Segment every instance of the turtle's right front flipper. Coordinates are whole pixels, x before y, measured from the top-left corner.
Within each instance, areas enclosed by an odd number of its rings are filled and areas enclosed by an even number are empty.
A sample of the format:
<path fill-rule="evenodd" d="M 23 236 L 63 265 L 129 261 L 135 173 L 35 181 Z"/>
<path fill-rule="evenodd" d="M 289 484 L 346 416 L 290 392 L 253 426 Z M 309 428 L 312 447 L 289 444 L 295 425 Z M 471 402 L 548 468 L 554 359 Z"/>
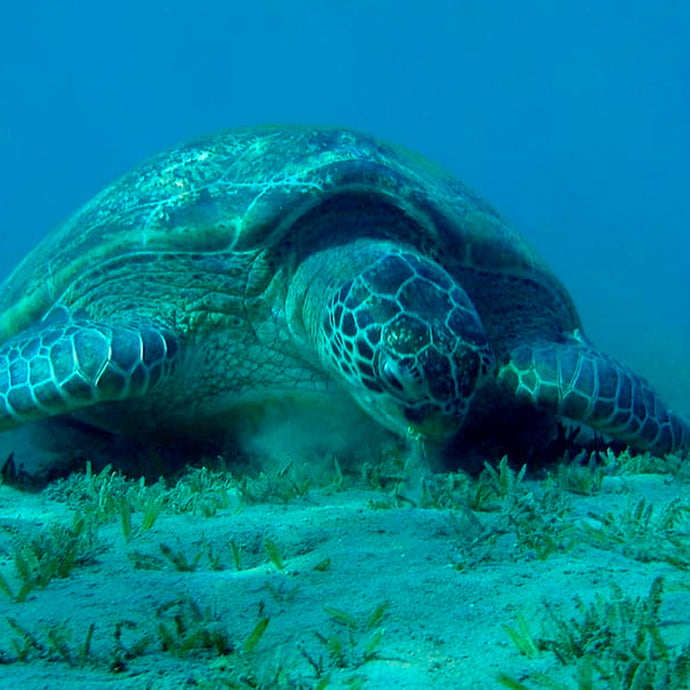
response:
<path fill-rule="evenodd" d="M 638 450 L 648 450 L 661 454 L 683 450 L 690 448 L 690 425 L 685 419 L 668 408 L 649 383 L 616 360 L 599 352 L 578 337 L 564 343 L 542 343 L 535 345 L 521 345 L 511 352 L 509 361 L 500 368 L 498 376 L 500 381 L 518 397 L 530 399 L 537 406 L 550 412 L 588 425 L 626 443 Z"/>
<path fill-rule="evenodd" d="M 53 313 L 35 327 L 12 338 L 0 347 L 0 430 L 10 429 L 22 423 L 55 415 L 67 414 L 102 401 L 120 400 L 143 395 L 168 376 L 179 351 L 178 341 L 173 333 L 153 325 L 96 323 L 85 318 Z"/>

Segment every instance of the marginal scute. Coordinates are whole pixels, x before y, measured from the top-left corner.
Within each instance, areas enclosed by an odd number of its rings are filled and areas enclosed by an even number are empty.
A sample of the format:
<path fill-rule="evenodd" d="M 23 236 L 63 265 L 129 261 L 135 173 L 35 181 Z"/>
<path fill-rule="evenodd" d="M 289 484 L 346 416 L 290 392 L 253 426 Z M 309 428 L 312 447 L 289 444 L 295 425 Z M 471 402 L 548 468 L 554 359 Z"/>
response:
<path fill-rule="evenodd" d="M 142 347 L 141 342 L 138 338 L 133 339 L 130 333 L 121 331 L 117 331 L 110 341 L 111 358 L 118 363 L 118 367 L 125 371 L 129 371 L 136 363 L 142 359 Z M 158 356 L 162 357 L 164 353 L 161 350 Z M 152 343 L 151 347 L 155 346 Z"/>
<path fill-rule="evenodd" d="M 34 387 L 33 393 L 37 401 L 41 404 L 47 407 L 54 403 L 54 400 L 61 395 L 60 391 L 54 381 L 50 380 L 47 380 Z M 66 395 L 67 391 L 61 394 Z"/>
<path fill-rule="evenodd" d="M 101 373 L 98 379 L 97 383 L 99 395 L 108 399 L 122 399 L 126 392 L 128 384 L 128 377 L 125 372 L 113 363 L 109 363 Z"/>
<path fill-rule="evenodd" d="M 577 371 L 577 375 L 574 381 L 571 380 L 571 387 L 582 395 L 590 402 L 595 396 L 595 386 L 597 382 L 595 375 L 595 365 L 591 357 L 585 356 L 579 356 L 579 368 Z"/>
<path fill-rule="evenodd" d="M 50 359 L 55 379 L 62 387 L 63 383 L 67 381 L 72 374 L 74 369 L 74 359 L 73 344 L 65 340 L 56 340 L 50 348 Z"/>
<path fill-rule="evenodd" d="M 10 386 L 26 386 L 29 381 L 29 369 L 28 362 L 22 358 L 18 358 L 10 364 Z"/>
<path fill-rule="evenodd" d="M 537 375 L 541 380 L 552 381 L 557 378 L 558 364 L 558 360 L 555 349 L 548 347 L 544 347 L 538 349 L 535 353 L 535 367 Z"/>
<path fill-rule="evenodd" d="M 31 389 L 27 387 L 22 387 L 20 388 L 11 388 L 6 397 L 8 406 L 13 413 L 20 415 L 26 411 L 30 410 L 35 406 Z"/>
<path fill-rule="evenodd" d="M 615 369 L 610 372 L 604 360 L 599 360 L 599 375 L 598 379 L 599 383 L 599 388 L 598 395 L 603 398 L 612 399 L 617 396 L 618 381 L 620 377 Z"/>
<path fill-rule="evenodd" d="M 659 447 L 670 448 L 674 447 L 674 439 L 671 427 L 670 427 L 668 423 L 661 426 L 657 442 L 661 446 Z"/>
<path fill-rule="evenodd" d="M 590 403 L 590 399 L 576 390 L 572 390 L 566 397 L 562 405 L 561 414 L 567 418 L 576 419 L 583 419 Z"/>
<path fill-rule="evenodd" d="M 615 411 L 616 403 L 614 399 L 599 398 L 596 402 L 596 412 L 597 416 L 603 419 L 607 419 L 612 417 Z"/>
<path fill-rule="evenodd" d="M 29 373 L 29 379 L 32 385 L 37 385 L 42 382 L 48 380 L 52 374 L 49 362 L 44 358 L 35 357 L 29 361 L 30 368 Z"/>
<path fill-rule="evenodd" d="M 87 379 L 95 380 L 101 369 L 103 362 L 108 360 L 108 355 L 109 343 L 106 334 L 95 332 L 91 330 L 84 329 L 76 332 L 72 337 L 73 341 L 73 345 L 71 349 L 66 351 L 63 356 L 72 358 L 76 356 L 78 363 L 78 372 Z M 71 361 L 67 366 L 73 366 Z"/>

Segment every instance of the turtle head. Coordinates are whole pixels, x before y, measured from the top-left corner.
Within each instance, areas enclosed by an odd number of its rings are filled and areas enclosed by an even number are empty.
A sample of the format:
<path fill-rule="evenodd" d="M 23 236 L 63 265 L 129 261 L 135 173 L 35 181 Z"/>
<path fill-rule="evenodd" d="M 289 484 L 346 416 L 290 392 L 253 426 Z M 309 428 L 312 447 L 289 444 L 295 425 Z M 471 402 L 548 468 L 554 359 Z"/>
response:
<path fill-rule="evenodd" d="M 412 251 L 392 246 L 340 287 L 327 302 L 316 337 L 320 358 L 336 376 L 345 381 L 361 407 L 388 428 L 400 434 L 412 433 L 426 437 L 444 437 L 456 431 L 463 421 L 476 388 L 489 369 L 491 361 L 489 346 L 479 317 L 465 292 L 442 267 Z"/>

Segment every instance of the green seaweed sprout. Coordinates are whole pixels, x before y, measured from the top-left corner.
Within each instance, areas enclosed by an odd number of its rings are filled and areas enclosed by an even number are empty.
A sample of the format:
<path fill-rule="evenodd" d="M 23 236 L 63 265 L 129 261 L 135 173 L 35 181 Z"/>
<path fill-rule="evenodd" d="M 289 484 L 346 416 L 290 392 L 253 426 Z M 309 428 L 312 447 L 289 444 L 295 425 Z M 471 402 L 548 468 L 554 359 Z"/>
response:
<path fill-rule="evenodd" d="M 77 646 L 72 643 L 73 633 L 64 621 L 55 624 L 43 626 L 41 631 L 37 633 L 31 632 L 14 618 L 9 616 L 5 619 L 12 632 L 11 644 L 14 652 L 13 658 L 6 655 L 5 663 L 16 662 L 25 662 L 35 658 L 42 658 L 49 661 L 64 661 L 71 667 L 83 667 L 91 660 L 91 645 L 95 628 L 94 622 L 89 626 L 83 639 Z"/>
<path fill-rule="evenodd" d="M 561 490 L 583 496 L 595 495 L 601 492 L 604 479 L 608 472 L 606 467 L 598 462 L 594 452 L 587 459 L 587 454 L 583 451 L 572 460 L 559 463 L 549 474 L 547 481 L 551 481 Z M 587 463 L 583 462 L 588 459 Z"/>
<path fill-rule="evenodd" d="M 76 473 L 47 487 L 44 493 L 48 498 L 67 503 L 73 508 L 88 511 L 99 524 L 120 518 L 123 524 L 123 532 L 127 538 L 136 534 L 126 513 L 143 512 L 140 530 L 150 529 L 158 515 L 163 511 L 174 514 L 189 514 L 212 518 L 221 510 L 239 510 L 248 505 L 271 502 L 287 503 L 302 498 L 312 486 L 313 480 L 306 467 L 299 467 L 293 462 L 275 471 L 259 473 L 256 478 L 247 474 L 236 477 L 226 469 L 212 469 L 208 466 L 188 467 L 184 474 L 170 487 L 163 477 L 155 483 L 147 485 L 145 479 L 130 479 L 108 465 L 96 474 L 91 466 L 88 462 L 84 473 Z M 329 477 L 327 486 L 334 485 L 333 477 Z"/>
<path fill-rule="evenodd" d="M 212 470 L 205 466 L 198 468 L 190 468 L 171 489 L 167 490 L 164 494 L 165 505 L 174 513 L 190 513 L 196 516 L 211 517 L 216 515 L 219 510 L 230 509 L 235 509 L 239 506 L 238 487 L 238 481 L 230 472 L 221 470 Z"/>
<path fill-rule="evenodd" d="M 12 558 L 15 574 L 14 579 L 19 581 L 19 588 L 15 591 L 9 578 L 0 572 L 0 589 L 11 599 L 16 602 L 23 602 L 33 590 L 45 588 L 55 578 L 67 578 L 76 567 L 88 565 L 95 562 L 100 554 L 106 549 L 106 545 L 98 539 L 96 524 L 80 512 L 76 512 L 70 525 L 56 524 L 44 529 L 32 536 L 23 536 L 17 539 L 12 551 Z"/>
<path fill-rule="evenodd" d="M 602 461 L 607 473 L 622 476 L 628 475 L 655 474 L 670 475 L 673 479 L 681 484 L 687 484 L 690 480 L 690 463 L 678 453 L 670 453 L 663 456 L 654 455 L 649 452 L 637 453 L 628 449 L 615 454 L 610 448 L 602 456 Z"/>
<path fill-rule="evenodd" d="M 305 645 L 299 645 L 299 650 L 313 670 L 315 677 L 316 687 L 321 688 L 327 687 L 334 673 L 340 671 L 353 671 L 365 664 L 380 657 L 379 647 L 386 631 L 381 625 L 390 605 L 389 601 L 382 601 L 371 610 L 367 616 L 359 617 L 333 606 L 324 606 L 324 611 L 337 626 L 337 629 L 329 633 L 314 631 L 321 650 L 316 652 Z M 349 687 L 358 687 L 362 679 L 356 675 L 345 679 Z"/>
<path fill-rule="evenodd" d="M 12 617 L 5 617 L 11 632 L 11 652 L 0 652 L 0 664 L 23 663 L 39 659 L 50 662 L 63 662 L 72 667 L 105 667 L 113 673 L 126 671 L 130 662 L 146 653 L 151 647 L 157 647 L 162 652 L 181 659 L 222 659 L 225 668 L 233 668 L 233 678 L 243 678 L 247 681 L 236 685 L 223 683 L 222 687 L 259 687 L 249 682 L 261 669 L 261 663 L 253 655 L 269 623 L 269 617 L 262 615 L 241 642 L 234 641 L 221 618 L 209 607 L 201 607 L 192 597 L 184 596 L 172 600 L 156 609 L 153 616 L 153 628 L 141 634 L 140 625 L 132 621 L 117 621 L 113 628 L 113 638 L 105 652 L 97 653 L 93 650 L 96 624 L 92 622 L 81 639 L 77 639 L 74 630 L 64 621 L 40 626 L 35 630 L 31 630 Z M 126 642 L 124 637 L 132 635 L 131 630 L 138 633 L 132 642 Z"/>
<path fill-rule="evenodd" d="M 616 551 L 629 558 L 644 562 L 663 561 L 682 569 L 690 569 L 690 504 L 687 500 L 675 498 L 656 506 L 642 497 L 629 502 L 621 512 L 593 516 L 594 520 L 583 521 L 580 526 L 580 531 L 584 538 L 597 548 Z"/>
<path fill-rule="evenodd" d="M 233 651 L 234 647 L 228 630 L 220 617 L 209 607 L 202 608 L 192 597 L 186 596 L 168 602 L 157 609 L 156 614 L 158 621 L 156 628 L 157 639 L 161 646 L 162 651 L 181 657 L 196 655 L 201 652 L 208 652 L 215 655 L 227 654 Z"/>
<path fill-rule="evenodd" d="M 124 629 L 137 628 L 136 624 L 130 621 L 119 621 L 114 625 L 112 642 L 109 650 L 104 655 L 95 653 L 93 644 L 97 627 L 95 623 L 91 623 L 80 638 L 67 621 L 40 624 L 35 630 L 31 630 L 14 618 L 7 616 L 5 620 L 10 630 L 12 652 L 0 651 L 0 663 L 6 664 L 31 662 L 38 659 L 53 663 L 65 663 L 72 667 L 96 667 L 103 666 L 113 672 L 120 672 L 126 669 L 127 662 L 142 655 L 154 640 L 153 635 L 144 635 L 130 645 L 125 644 L 122 638 Z"/>
<path fill-rule="evenodd" d="M 162 570 L 168 565 L 181 572 L 193 572 L 203 569 L 218 571 L 233 569 L 238 572 L 247 568 L 246 560 L 251 557 L 255 564 L 268 560 L 277 571 L 285 570 L 285 560 L 278 545 L 271 537 L 266 537 L 259 548 L 250 550 L 233 538 L 228 539 L 226 544 L 215 544 L 203 538 L 193 545 L 195 549 L 190 556 L 184 545 L 180 544 L 173 546 L 165 542 L 159 543 L 160 556 L 154 553 L 132 550 L 127 554 L 135 568 L 149 570 Z M 315 569 L 327 569 L 330 564 L 330 559 L 324 559 Z"/>
<path fill-rule="evenodd" d="M 239 478 L 237 486 L 243 505 L 250 505 L 270 503 L 287 504 L 300 499 L 313 487 L 313 480 L 306 467 L 302 467 L 291 462 L 282 468 L 270 472 L 261 471 L 256 478 L 245 474 Z M 333 484 L 332 479 L 327 484 Z"/>
<path fill-rule="evenodd" d="M 652 581 L 647 595 L 635 598 L 625 595 L 618 585 L 611 585 L 611 596 L 598 595 L 588 605 L 579 596 L 576 600 L 577 616 L 567 619 L 547 607 L 549 618 L 542 634 L 536 635 L 530 630 L 524 615 L 519 615 L 515 626 L 503 625 L 504 629 L 519 651 L 531 659 L 546 651 L 551 651 L 563 666 L 575 666 L 577 690 L 600 688 L 608 690 L 683 690 L 690 682 L 690 642 L 679 649 L 672 648 L 661 635 L 662 622 L 660 612 L 664 589 L 664 578 L 658 577 Z M 568 690 L 572 687 L 543 674 L 534 674 L 533 679 L 539 686 L 556 690 Z M 531 690 L 531 686 L 506 674 L 500 674 L 497 681 L 512 690 Z"/>
<path fill-rule="evenodd" d="M 123 536 L 127 541 L 152 528 L 164 507 L 165 482 L 161 479 L 155 484 L 148 486 L 143 478 L 136 480 L 129 479 L 120 473 L 112 470 L 111 465 L 107 466 L 97 473 L 92 472 L 91 464 L 87 463 L 85 472 L 72 475 L 48 486 L 44 492 L 47 498 L 65 503 L 74 510 L 89 515 L 90 522 L 96 527 L 120 519 Z M 142 514 L 138 525 L 133 524 L 132 515 L 137 512 Z"/>

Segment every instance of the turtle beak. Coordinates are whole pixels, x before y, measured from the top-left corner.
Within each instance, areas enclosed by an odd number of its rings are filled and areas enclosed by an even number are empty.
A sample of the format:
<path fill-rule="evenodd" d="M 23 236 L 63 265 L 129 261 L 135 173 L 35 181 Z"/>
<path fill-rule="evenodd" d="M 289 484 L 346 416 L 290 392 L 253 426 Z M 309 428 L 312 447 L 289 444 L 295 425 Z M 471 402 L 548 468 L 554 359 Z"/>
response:
<path fill-rule="evenodd" d="M 451 417 L 431 405 L 420 408 L 404 408 L 397 399 L 389 396 L 372 394 L 367 391 L 362 391 L 355 395 L 355 399 L 362 409 L 389 430 L 402 437 L 413 437 L 441 440 L 453 435 L 458 430 L 462 423 L 462 418 L 458 415 Z"/>
<path fill-rule="evenodd" d="M 441 440 L 447 438 L 456 433 L 462 424 L 463 420 L 460 416 L 451 417 L 436 409 L 422 411 L 422 415 L 418 414 L 420 410 L 407 410 L 405 414 L 408 419 L 412 418 L 408 423 L 408 435 L 412 429 L 414 434 L 428 439 Z"/>

